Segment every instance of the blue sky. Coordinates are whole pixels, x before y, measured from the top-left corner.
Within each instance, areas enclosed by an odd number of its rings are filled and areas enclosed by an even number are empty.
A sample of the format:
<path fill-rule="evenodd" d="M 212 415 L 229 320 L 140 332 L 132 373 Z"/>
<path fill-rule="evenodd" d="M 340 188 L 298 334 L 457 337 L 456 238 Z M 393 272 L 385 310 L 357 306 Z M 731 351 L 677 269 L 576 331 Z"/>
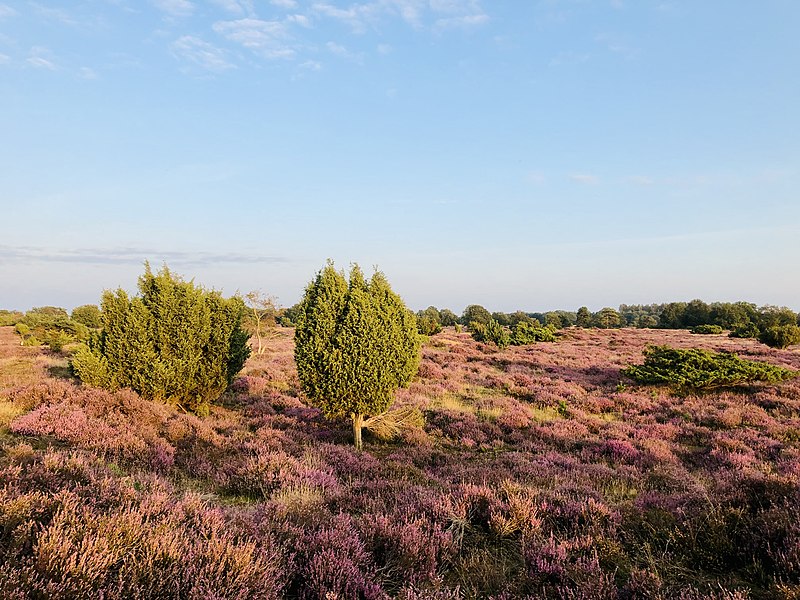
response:
<path fill-rule="evenodd" d="M 134 288 L 144 260 L 167 264 L 176 272 L 229 294 L 262 288 L 290 306 L 325 260 L 379 267 L 412 308 L 484 305 L 492 310 L 539 310 L 701 298 L 710 301 L 746 300 L 800 308 L 800 146 L 800 4 L 794 0 L 663 0 L 359 0 L 185 0 L 0 1 L 0 307 L 23 309 L 48 303 L 68 307 L 98 301 L 103 288 Z"/>

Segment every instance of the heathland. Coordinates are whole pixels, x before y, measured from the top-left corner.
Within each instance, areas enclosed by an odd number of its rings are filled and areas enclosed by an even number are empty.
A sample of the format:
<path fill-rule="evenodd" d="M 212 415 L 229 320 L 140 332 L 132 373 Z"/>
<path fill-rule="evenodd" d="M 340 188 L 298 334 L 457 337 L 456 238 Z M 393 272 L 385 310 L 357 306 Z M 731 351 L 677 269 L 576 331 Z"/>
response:
<path fill-rule="evenodd" d="M 363 452 L 354 449 L 349 421 L 326 418 L 305 399 L 295 366 L 293 328 L 276 326 L 205 417 L 143 398 L 129 390 L 107 391 L 84 386 L 72 377 L 65 354 L 42 346 L 24 346 L 11 327 L 0 328 L 0 595 L 4 598 L 520 598 L 800 598 L 800 379 L 699 392 L 636 383 L 622 372 L 629 365 L 641 364 L 647 346 L 709 349 L 798 370 L 800 353 L 722 334 L 694 335 L 685 330 L 564 328 L 551 341 L 499 348 L 450 327 L 424 339 L 421 365 L 409 386 L 396 392 L 394 408 L 417 409 L 425 424 L 404 429 L 395 440 L 383 441 L 365 432 Z"/>

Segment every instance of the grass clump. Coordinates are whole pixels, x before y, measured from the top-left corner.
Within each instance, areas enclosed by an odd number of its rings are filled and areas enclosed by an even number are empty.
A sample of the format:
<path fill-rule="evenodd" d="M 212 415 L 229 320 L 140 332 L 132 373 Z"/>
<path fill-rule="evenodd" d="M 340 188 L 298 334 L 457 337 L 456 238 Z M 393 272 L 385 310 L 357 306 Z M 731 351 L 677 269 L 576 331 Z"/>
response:
<path fill-rule="evenodd" d="M 742 359 L 733 353 L 723 352 L 718 353 L 699 349 L 678 349 L 667 346 L 650 346 L 644 352 L 645 360 L 642 365 L 633 365 L 622 371 L 624 375 L 642 384 L 651 385 L 665 385 L 683 391 L 706 390 L 736 386 L 759 382 L 778 383 L 797 376 L 797 372 L 767 363 Z"/>

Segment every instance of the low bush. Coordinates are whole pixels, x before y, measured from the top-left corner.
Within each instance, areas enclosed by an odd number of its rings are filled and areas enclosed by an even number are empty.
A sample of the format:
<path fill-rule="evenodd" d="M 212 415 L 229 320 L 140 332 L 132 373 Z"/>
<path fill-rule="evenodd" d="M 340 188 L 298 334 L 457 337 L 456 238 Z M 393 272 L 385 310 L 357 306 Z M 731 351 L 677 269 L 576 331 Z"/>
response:
<path fill-rule="evenodd" d="M 633 365 L 621 372 L 641 384 L 666 385 L 681 390 L 708 390 L 718 388 L 730 387 L 757 382 L 777 383 L 795 377 L 798 372 L 762 362 L 744 360 L 734 354 L 725 352 L 718 353 L 697 349 L 678 349 L 667 346 L 650 346 L 644 351 L 645 361 L 643 365 Z"/>
<path fill-rule="evenodd" d="M 495 344 L 499 349 L 503 349 L 509 346 L 511 342 L 511 337 L 506 329 L 493 319 L 491 319 L 485 324 L 474 321 L 470 323 L 469 327 L 472 332 L 472 336 L 476 341 Z"/>
<path fill-rule="evenodd" d="M 749 321 L 733 328 L 729 336 L 733 338 L 741 338 L 745 339 L 758 337 L 760 333 L 758 326 L 754 323 Z"/>
<path fill-rule="evenodd" d="M 796 325 L 778 325 L 766 329 L 759 334 L 758 339 L 761 342 L 771 347 L 783 349 L 791 345 L 800 344 L 800 328 Z"/>
<path fill-rule="evenodd" d="M 550 342 L 555 341 L 555 333 L 556 329 L 554 325 L 542 326 L 536 321 L 531 322 L 519 321 L 513 329 L 511 339 L 511 344 L 516 345 L 526 345 L 538 342 Z"/>
<path fill-rule="evenodd" d="M 702 334 L 706 335 L 711 334 L 720 334 L 724 331 L 722 327 L 718 325 L 707 324 L 703 324 L 691 328 L 691 333 L 696 334 Z"/>

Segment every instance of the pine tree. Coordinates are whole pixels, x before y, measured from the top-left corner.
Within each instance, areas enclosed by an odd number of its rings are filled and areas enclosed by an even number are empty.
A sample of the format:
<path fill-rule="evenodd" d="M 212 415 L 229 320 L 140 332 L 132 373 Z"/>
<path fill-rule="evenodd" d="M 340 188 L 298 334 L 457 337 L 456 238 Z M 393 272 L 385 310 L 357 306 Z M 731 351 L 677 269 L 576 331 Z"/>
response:
<path fill-rule="evenodd" d="M 308 286 L 298 311 L 295 333 L 295 358 L 299 377 L 307 398 L 328 417 L 351 416 L 355 447 L 362 448 L 361 430 L 365 417 L 381 414 L 389 408 L 397 388 L 407 385 L 417 371 L 420 359 L 420 342 L 414 315 L 391 289 L 384 275 L 378 271 L 367 281 L 357 265 L 350 270 L 349 281 L 329 262 Z"/>

